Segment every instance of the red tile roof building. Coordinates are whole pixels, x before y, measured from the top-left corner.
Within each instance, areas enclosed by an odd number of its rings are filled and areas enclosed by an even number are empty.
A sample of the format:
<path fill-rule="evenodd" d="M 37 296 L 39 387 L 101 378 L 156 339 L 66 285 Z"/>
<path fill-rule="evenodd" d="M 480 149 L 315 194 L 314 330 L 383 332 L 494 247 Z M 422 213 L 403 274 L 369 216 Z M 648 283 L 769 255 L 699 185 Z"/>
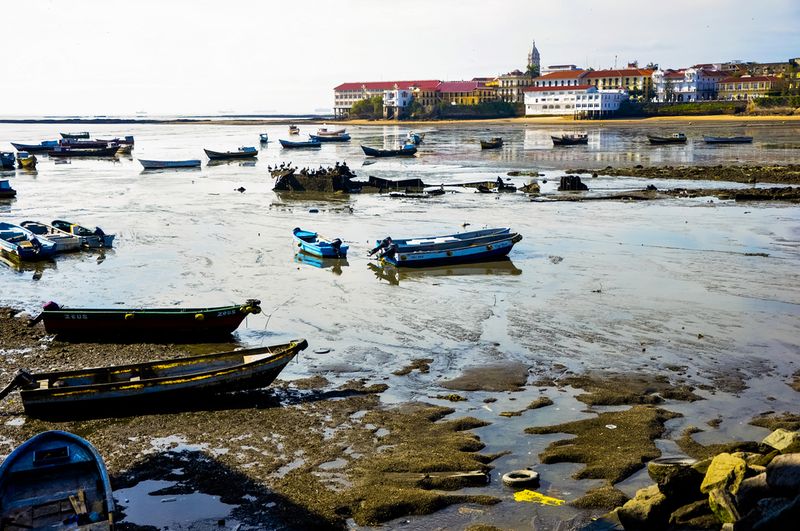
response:
<path fill-rule="evenodd" d="M 654 96 L 653 100 L 657 102 L 692 102 L 712 100 L 717 98 L 719 80 L 727 75 L 722 72 L 700 68 L 691 67 L 686 69 L 670 70 L 656 70 L 652 75 Z"/>
<path fill-rule="evenodd" d="M 383 96 L 385 91 L 398 90 L 409 90 L 419 94 L 421 100 L 430 99 L 429 94 L 435 92 L 442 81 L 436 80 L 412 80 L 408 81 L 395 81 L 361 82 L 343 83 L 334 88 L 334 116 L 343 117 L 347 115 L 355 102 L 375 96 Z"/>
<path fill-rule="evenodd" d="M 584 79 L 590 84 L 601 90 L 618 89 L 623 89 L 635 93 L 646 95 L 650 93 L 652 89 L 652 78 L 653 70 L 634 68 L 628 68 L 624 69 L 617 69 L 597 70 L 588 72 Z"/>
<path fill-rule="evenodd" d="M 728 100 L 749 100 L 755 98 L 768 96 L 780 91 L 782 87 L 783 80 L 775 76 L 742 76 L 740 77 L 726 77 L 720 80 L 718 94 L 719 99 Z"/>

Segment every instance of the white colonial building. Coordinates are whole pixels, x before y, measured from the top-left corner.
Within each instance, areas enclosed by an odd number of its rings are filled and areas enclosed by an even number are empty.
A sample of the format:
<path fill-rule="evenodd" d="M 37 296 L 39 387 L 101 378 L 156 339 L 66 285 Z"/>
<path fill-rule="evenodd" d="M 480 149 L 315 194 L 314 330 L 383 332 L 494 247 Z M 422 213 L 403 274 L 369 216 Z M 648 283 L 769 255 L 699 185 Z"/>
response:
<path fill-rule="evenodd" d="M 654 100 L 658 102 L 693 102 L 717 99 L 718 85 L 720 80 L 727 76 L 724 72 L 692 67 L 678 70 L 657 70 L 652 74 L 654 95 Z"/>
<path fill-rule="evenodd" d="M 525 108 L 527 116 L 544 115 L 572 115 L 577 117 L 594 118 L 608 116 L 619 110 L 620 104 L 628 99 L 628 92 L 622 89 L 610 90 L 601 90 L 594 86 L 586 85 L 566 85 L 562 86 L 546 86 L 528 87 L 525 92 Z"/>

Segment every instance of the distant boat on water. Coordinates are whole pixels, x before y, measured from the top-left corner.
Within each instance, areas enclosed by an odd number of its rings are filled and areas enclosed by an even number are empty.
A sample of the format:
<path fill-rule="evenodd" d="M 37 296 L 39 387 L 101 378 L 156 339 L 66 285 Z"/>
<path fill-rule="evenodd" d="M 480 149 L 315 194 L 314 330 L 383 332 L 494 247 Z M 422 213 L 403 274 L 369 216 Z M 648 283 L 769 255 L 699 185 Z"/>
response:
<path fill-rule="evenodd" d="M 668 136 L 656 135 L 647 134 L 647 138 L 651 144 L 682 144 L 687 142 L 687 138 L 684 133 L 674 133 Z"/>
<path fill-rule="evenodd" d="M 238 159 L 251 158 L 257 158 L 258 152 L 255 147 L 246 147 L 239 147 L 237 151 L 218 152 L 207 149 L 203 149 L 210 160 Z"/>
<path fill-rule="evenodd" d="M 705 143 L 712 144 L 734 144 L 753 143 L 753 136 L 734 136 L 728 137 L 706 136 L 703 137 Z"/>
<path fill-rule="evenodd" d="M 281 139 L 279 141 L 282 147 L 287 149 L 306 148 L 321 148 L 321 142 L 312 140 L 306 141 L 292 141 Z"/>
<path fill-rule="evenodd" d="M 0 199 L 6 199 L 15 197 L 17 194 L 16 190 L 11 187 L 8 180 L 0 180 Z"/>
<path fill-rule="evenodd" d="M 23 151 L 31 153 L 41 152 L 45 152 L 51 150 L 55 147 L 59 145 L 58 141 L 52 140 L 54 141 L 43 141 L 38 144 L 28 144 L 12 142 L 11 143 L 12 146 L 19 151 Z"/>
<path fill-rule="evenodd" d="M 66 133 L 62 132 L 60 134 L 63 139 L 89 139 L 90 137 L 89 132 L 68 132 Z"/>
<path fill-rule="evenodd" d="M 417 147 L 412 144 L 407 144 L 399 149 L 392 149 L 388 150 L 372 148 L 367 146 L 362 145 L 361 148 L 366 156 L 377 157 L 411 157 L 415 155 L 417 151 Z"/>
<path fill-rule="evenodd" d="M 138 159 L 145 170 L 165 169 L 194 168 L 201 166 L 201 160 L 196 159 L 186 160 L 150 160 Z"/>
<path fill-rule="evenodd" d="M 343 133 L 335 135 L 309 135 L 311 141 L 318 142 L 346 142 L 351 139 L 350 135 L 346 133 Z"/>
<path fill-rule="evenodd" d="M 500 137 L 495 137 L 487 141 L 481 140 L 480 143 L 482 149 L 497 149 L 503 146 L 503 139 Z"/>
<path fill-rule="evenodd" d="M 554 146 L 564 146 L 575 145 L 588 144 L 588 134 L 564 134 L 559 136 L 551 136 L 552 141 Z"/>
<path fill-rule="evenodd" d="M 69 146 L 57 146 L 47 152 L 50 157 L 111 157 L 116 156 L 119 146 L 114 144 L 105 148 L 80 148 Z"/>

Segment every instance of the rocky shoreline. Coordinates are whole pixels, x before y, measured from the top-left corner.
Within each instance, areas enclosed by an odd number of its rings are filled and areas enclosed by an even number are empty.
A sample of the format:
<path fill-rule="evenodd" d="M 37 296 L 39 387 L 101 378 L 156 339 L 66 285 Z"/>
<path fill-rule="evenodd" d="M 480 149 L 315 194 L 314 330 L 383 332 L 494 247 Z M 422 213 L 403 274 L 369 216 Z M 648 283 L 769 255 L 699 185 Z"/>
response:
<path fill-rule="evenodd" d="M 584 168 L 568 169 L 567 174 L 638 177 L 655 179 L 700 180 L 733 182 L 753 184 L 759 183 L 788 184 L 800 184 L 800 165 L 789 164 L 764 166 L 750 165 L 722 165 L 706 166 L 698 165 L 676 166 L 646 166 L 638 165 L 631 167 L 616 167 L 609 166 L 599 169 L 588 169 Z"/>

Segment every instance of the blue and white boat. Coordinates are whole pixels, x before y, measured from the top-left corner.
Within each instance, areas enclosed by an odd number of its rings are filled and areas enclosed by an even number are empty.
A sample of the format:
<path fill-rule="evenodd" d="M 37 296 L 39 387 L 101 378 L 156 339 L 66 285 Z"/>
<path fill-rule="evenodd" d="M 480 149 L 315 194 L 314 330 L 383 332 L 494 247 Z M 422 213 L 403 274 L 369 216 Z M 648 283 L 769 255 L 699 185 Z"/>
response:
<path fill-rule="evenodd" d="M 269 141 L 268 133 L 260 133 L 259 136 L 260 143 L 268 143 Z"/>
<path fill-rule="evenodd" d="M 380 251 L 379 257 L 381 261 L 400 267 L 426 267 L 488 261 L 506 256 L 514 245 L 521 240 L 522 236 L 505 227 L 443 236 L 400 240 L 394 240 L 390 237 L 378 242 L 378 246 L 372 250 L 370 254 Z"/>
<path fill-rule="evenodd" d="M 337 238 L 332 240 L 322 238 L 315 232 L 305 231 L 299 228 L 293 228 L 293 235 L 296 245 L 301 250 L 312 255 L 323 258 L 342 258 L 346 257 L 349 246 L 343 243 L 341 239 Z"/>
<path fill-rule="evenodd" d="M 316 142 L 346 142 L 350 140 L 351 136 L 347 133 L 342 133 L 334 135 L 309 135 L 311 141 Z"/>
<path fill-rule="evenodd" d="M 321 148 L 321 142 L 317 141 L 292 141 L 281 139 L 278 140 L 283 148 L 291 149 L 294 148 Z"/>
<path fill-rule="evenodd" d="M 38 144 L 27 144 L 11 142 L 11 145 L 18 151 L 23 151 L 31 153 L 41 152 L 45 152 L 49 151 L 53 149 L 59 145 L 58 141 L 53 140 L 51 141 L 43 141 Z"/>
<path fill-rule="evenodd" d="M 9 169 L 14 170 L 16 163 L 16 158 L 13 152 L 4 152 L 0 151 L 0 169 Z"/>
<path fill-rule="evenodd" d="M 4 222 L 0 222 L 0 249 L 7 255 L 13 258 L 25 261 L 32 261 L 43 260 L 52 257 L 56 251 L 56 244 L 42 236 L 38 236 L 26 228 Z"/>
<path fill-rule="evenodd" d="M 3 529 L 68 529 L 102 531 L 113 529 L 115 506 L 107 470 L 100 454 L 88 441 L 74 434 L 62 431 L 46 431 L 36 435 L 16 448 L 0 465 L 0 521 Z"/>
<path fill-rule="evenodd" d="M 138 159 L 145 170 L 162 169 L 189 168 L 195 168 L 200 167 L 201 161 L 197 159 L 185 160 L 150 160 Z"/>
<path fill-rule="evenodd" d="M 0 180 L 0 199 L 8 198 L 12 198 L 16 196 L 17 192 L 10 184 L 8 180 Z"/>

